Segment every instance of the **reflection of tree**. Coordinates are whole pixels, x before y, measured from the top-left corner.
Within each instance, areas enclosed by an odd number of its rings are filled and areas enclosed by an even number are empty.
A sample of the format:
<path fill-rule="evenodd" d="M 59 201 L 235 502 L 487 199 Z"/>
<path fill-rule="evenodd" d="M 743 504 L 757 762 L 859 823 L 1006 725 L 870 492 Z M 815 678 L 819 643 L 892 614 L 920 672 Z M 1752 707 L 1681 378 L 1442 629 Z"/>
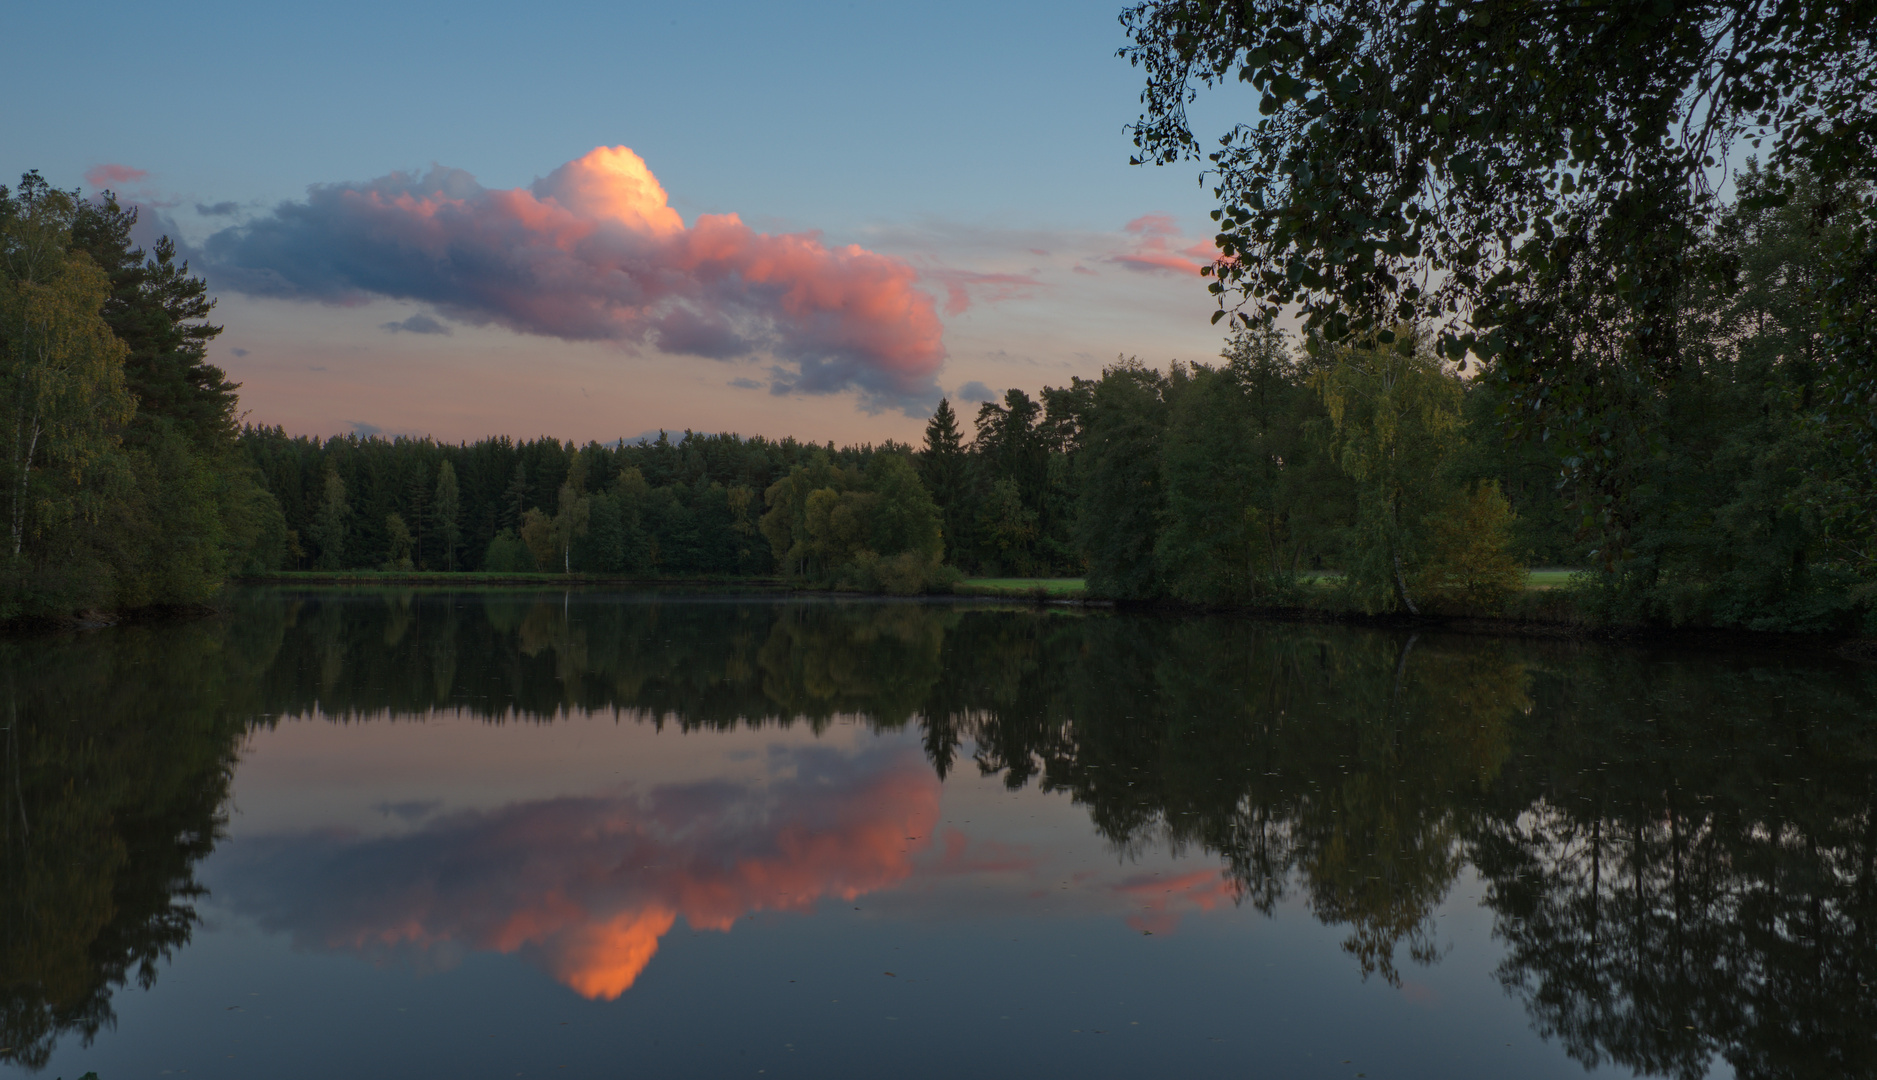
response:
<path fill-rule="evenodd" d="M 281 661 L 267 676 L 268 711 L 275 714 L 323 713 L 335 719 L 456 709 L 491 719 L 550 720 L 568 710 L 635 710 L 682 727 L 719 728 L 745 724 L 806 722 L 818 729 L 838 714 L 865 715 L 879 723 L 903 724 L 915 713 L 937 675 L 940 645 L 957 612 L 916 603 L 618 602 L 618 597 L 517 591 L 469 596 L 399 592 L 302 596 L 293 602 L 297 632 L 286 637 Z"/>
<path fill-rule="evenodd" d="M 910 719 L 939 675 L 941 645 L 948 625 L 955 620 L 917 603 L 867 605 L 847 610 L 826 605 L 791 609 L 777 618 L 758 654 L 765 695 L 783 715 L 827 716 L 832 712 L 864 715 L 882 726 L 899 727 Z"/>
<path fill-rule="evenodd" d="M 1539 1028 L 1588 1065 L 1611 1061 L 1645 1072 L 1696 1078 L 1718 1053 L 1743 1077 L 1870 1076 L 1877 1070 L 1877 748 L 1871 680 L 1812 668 L 1644 660 L 1630 653 L 1591 655 L 1540 676 L 1533 720 L 1522 728 L 1514 761 L 1470 843 L 1508 947 L 1500 978 L 1525 1000 Z"/>
<path fill-rule="evenodd" d="M 1328 633 L 1221 620 L 1175 622 L 1089 620 L 1062 624 L 1039 644 L 1036 670 L 1056 677 L 1024 679 L 1015 701 L 981 709 L 968 729 L 980 744 L 979 764 L 1017 783 L 1034 775 L 1088 805 L 1097 828 L 1125 851 L 1155 840 L 1219 853 L 1241 898 L 1269 913 L 1297 877 L 1320 919 L 1351 927 L 1346 946 L 1363 968 L 1395 983 L 1397 946 L 1424 963 L 1435 955 L 1430 914 L 1458 872 L 1463 796 L 1489 782 L 1506 753 L 1507 723 L 1525 707 L 1523 666 L 1497 649 L 1341 631 Z"/>
<path fill-rule="evenodd" d="M 0 1046 L 13 1048 L 0 1059 L 29 1069 L 43 1067 L 62 1032 L 76 1032 L 86 1041 L 113 1022 L 112 989 L 133 979 L 147 989 L 157 977 L 157 961 L 188 941 L 194 924 L 195 864 L 212 848 L 258 671 L 281 634 L 277 610 L 259 622 L 239 617 L 216 624 L 118 630 L 106 646 L 94 640 L 11 643 L 0 650 L 4 760 L 0 775 L 0 846 Z"/>
<path fill-rule="evenodd" d="M 1525 708 L 1523 664 L 1498 647 L 1407 640 L 1384 634 L 1268 627 L 1224 619 L 1175 621 L 957 608 L 914 603 L 617 602 L 559 592 L 379 599 L 339 596 L 308 603 L 322 612 L 287 651 L 319 658 L 320 687 L 280 684 L 269 711 L 362 715 L 454 707 L 489 716 L 553 717 L 565 708 L 630 709 L 685 728 L 800 721 L 818 728 L 838 715 L 857 715 L 880 727 L 920 719 L 926 751 L 943 777 L 968 745 L 979 768 L 1016 788 L 1031 782 L 1070 793 L 1121 850 L 1161 841 L 1222 855 L 1237 894 L 1268 912 L 1297 880 L 1321 918 L 1351 927 L 1348 946 L 1363 968 L 1395 982 L 1397 948 L 1424 960 L 1434 955 L 1428 916 L 1458 871 L 1463 799 L 1489 781 L 1507 749 L 1506 722 Z M 330 674 L 333 655 L 344 659 L 336 681 Z"/>
<path fill-rule="evenodd" d="M 1747 1077 L 1877 1074 L 1877 676 L 1784 658 L 1756 666 L 1568 644 L 1524 644 L 1205 618 L 1176 619 L 908 603 L 687 601 L 526 592 L 249 595 L 226 621 L 158 632 L 121 630 L 83 642 L 9 646 L 20 720 L 8 733 L 5 888 L 0 893 L 5 1038 L 21 1062 L 43 1061 L 57 1032 L 108 1024 L 110 990 L 188 937 L 192 863 L 208 848 L 232 756 L 234 717 L 413 715 L 444 708 L 500 721 L 619 710 L 687 730 L 801 722 L 817 730 L 844 715 L 884 728 L 914 724 L 940 777 L 966 761 L 1006 782 L 1067 793 L 1123 856 L 1154 844 L 1217 858 L 1235 899 L 1269 913 L 1288 895 L 1340 929 L 1361 971 L 1395 983 L 1405 963 L 1439 956 L 1431 915 L 1468 861 L 1482 877 L 1506 952 L 1500 976 L 1543 1030 L 1580 1060 L 1675 1076 L 1701 1075 L 1717 1053 Z"/>

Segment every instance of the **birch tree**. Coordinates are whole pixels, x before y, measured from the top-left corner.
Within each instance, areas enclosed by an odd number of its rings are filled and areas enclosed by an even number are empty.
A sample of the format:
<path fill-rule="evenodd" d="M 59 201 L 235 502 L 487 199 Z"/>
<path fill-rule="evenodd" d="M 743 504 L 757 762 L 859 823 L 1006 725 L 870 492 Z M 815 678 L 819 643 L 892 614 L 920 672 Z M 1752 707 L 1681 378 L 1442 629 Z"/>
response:
<path fill-rule="evenodd" d="M 1347 582 L 1367 606 L 1396 607 L 1420 615 L 1411 587 L 1428 542 L 1427 521 L 1446 507 L 1451 485 L 1442 481 L 1447 463 L 1461 442 L 1460 411 L 1463 389 L 1457 376 L 1443 369 L 1439 360 L 1405 340 L 1401 348 L 1345 349 L 1317 378 L 1333 427 L 1332 456 L 1358 486 L 1356 534 L 1346 569 Z"/>
<path fill-rule="evenodd" d="M 18 569 L 31 531 L 88 512 L 87 479 L 119 447 L 119 433 L 136 409 L 124 383 L 125 347 L 99 314 L 111 287 L 106 273 L 71 245 L 71 224 L 78 202 L 72 194 L 52 188 L 34 174 L 27 174 L 15 194 L 0 189 L 0 407 L 4 408 L 6 499 L 11 560 Z"/>

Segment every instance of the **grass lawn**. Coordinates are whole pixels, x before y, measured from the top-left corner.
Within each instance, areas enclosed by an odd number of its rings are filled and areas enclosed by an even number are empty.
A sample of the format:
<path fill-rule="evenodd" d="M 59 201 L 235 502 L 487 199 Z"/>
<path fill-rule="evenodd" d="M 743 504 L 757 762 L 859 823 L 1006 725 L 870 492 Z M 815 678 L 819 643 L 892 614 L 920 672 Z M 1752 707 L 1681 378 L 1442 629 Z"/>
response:
<path fill-rule="evenodd" d="M 1530 589 L 1545 590 L 1561 588 L 1567 585 L 1577 570 L 1570 568 L 1545 567 L 1528 569 L 1526 587 Z M 1336 583 L 1342 576 L 1339 570 L 1303 573 L 1299 579 L 1302 583 L 1327 586 Z"/>
<path fill-rule="evenodd" d="M 1078 578 L 973 578 L 960 583 L 960 592 L 994 595 L 1031 595 L 1040 590 L 1051 596 L 1065 598 L 1082 594 L 1085 590 L 1085 580 Z"/>

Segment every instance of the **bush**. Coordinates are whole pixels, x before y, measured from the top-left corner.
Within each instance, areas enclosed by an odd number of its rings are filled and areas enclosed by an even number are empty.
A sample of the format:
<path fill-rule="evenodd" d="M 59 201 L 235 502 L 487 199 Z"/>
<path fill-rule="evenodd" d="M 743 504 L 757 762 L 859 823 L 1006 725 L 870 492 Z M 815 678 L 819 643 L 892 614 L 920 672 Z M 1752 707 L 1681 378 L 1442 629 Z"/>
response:
<path fill-rule="evenodd" d="M 483 559 L 483 569 L 488 572 L 505 573 L 532 572 L 537 569 L 534 558 L 528 547 L 512 529 L 502 529 L 491 541 Z"/>

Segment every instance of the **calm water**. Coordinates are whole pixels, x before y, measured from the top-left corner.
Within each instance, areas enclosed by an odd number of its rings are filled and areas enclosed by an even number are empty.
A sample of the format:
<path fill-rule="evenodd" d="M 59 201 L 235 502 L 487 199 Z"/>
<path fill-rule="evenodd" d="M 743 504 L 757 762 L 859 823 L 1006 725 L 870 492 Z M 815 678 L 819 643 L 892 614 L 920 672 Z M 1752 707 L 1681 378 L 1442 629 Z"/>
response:
<path fill-rule="evenodd" d="M 987 606 L 531 593 L 445 594 L 248 592 L 219 620 L 4 644 L 4 862 L 0 884 L 0 1072 L 62 1077 L 323 1077 L 918 1076 L 1286 1077 L 1873 1076 L 1877 1064 L 1877 670 L 1816 657 L 1718 654 Z"/>

